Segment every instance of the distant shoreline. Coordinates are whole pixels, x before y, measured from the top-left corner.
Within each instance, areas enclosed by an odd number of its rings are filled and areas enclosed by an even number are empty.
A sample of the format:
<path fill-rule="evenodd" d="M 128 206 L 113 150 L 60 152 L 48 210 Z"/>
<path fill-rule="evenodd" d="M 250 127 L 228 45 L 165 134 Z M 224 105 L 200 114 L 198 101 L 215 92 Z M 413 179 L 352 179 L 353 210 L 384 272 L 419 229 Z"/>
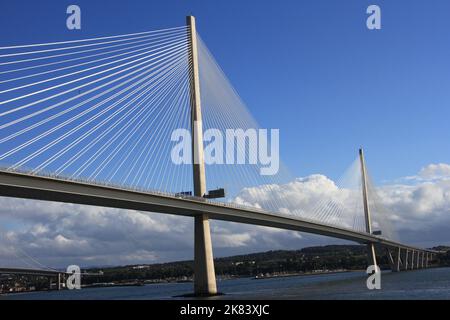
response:
<path fill-rule="evenodd" d="M 307 247 L 297 250 L 278 250 L 245 254 L 227 257 L 215 258 L 215 273 L 218 281 L 247 278 L 259 280 L 264 279 L 343 273 L 348 272 L 364 272 L 367 265 L 367 248 L 362 245 L 328 245 L 324 246 Z M 146 284 L 183 283 L 193 282 L 193 260 L 151 264 L 145 264 L 108 267 L 96 267 L 82 268 L 87 275 L 82 277 L 82 288 L 130 286 L 141 286 Z M 49 288 L 48 282 L 31 278 L 10 276 L 12 277 L 3 277 L 3 290 L 0 294 L 23 293 L 52 290 L 56 289 L 53 281 L 53 286 Z M 440 246 L 434 248 L 441 251 L 449 251 L 449 253 L 439 255 L 429 266 L 450 266 L 450 247 Z M 379 252 L 379 265 L 381 269 L 390 269 L 387 254 Z"/>
<path fill-rule="evenodd" d="M 352 273 L 363 272 L 366 270 L 336 270 L 334 271 L 315 272 L 301 273 L 295 273 L 267 276 L 259 278 L 246 276 L 239 277 L 227 278 L 222 279 L 222 281 L 229 280 L 245 279 L 254 280 L 266 280 L 280 278 L 307 277 L 317 275 L 321 276 L 331 274 L 337 274 Z M 87 289 L 101 288 L 122 287 L 124 288 L 129 287 L 138 287 L 147 286 L 147 284 L 150 288 L 152 284 L 179 284 L 183 282 L 164 282 L 156 283 L 129 282 L 125 283 L 121 283 L 99 284 L 92 285 L 82 286 L 82 290 Z M 42 293 L 46 292 L 51 293 L 59 290 L 34 290 L 32 291 L 12 292 L 8 292 L 0 293 L 0 301 L 2 297 L 7 298 L 8 296 L 21 295 L 25 295 L 33 293 Z M 426 269 L 422 269 L 420 270 L 441 269 L 445 269 L 450 267 L 433 267 Z M 63 289 L 60 291 L 74 291 L 73 290 Z M 74 290 L 76 291 L 80 291 L 80 290 Z"/>
<path fill-rule="evenodd" d="M 294 277 L 301 276 L 325 275 L 328 274 L 346 273 L 351 272 L 364 272 L 364 270 L 332 270 L 330 271 L 310 272 L 304 272 L 284 274 L 275 275 L 261 276 L 256 276 L 252 278 L 255 280 L 260 280 L 276 278 Z"/>

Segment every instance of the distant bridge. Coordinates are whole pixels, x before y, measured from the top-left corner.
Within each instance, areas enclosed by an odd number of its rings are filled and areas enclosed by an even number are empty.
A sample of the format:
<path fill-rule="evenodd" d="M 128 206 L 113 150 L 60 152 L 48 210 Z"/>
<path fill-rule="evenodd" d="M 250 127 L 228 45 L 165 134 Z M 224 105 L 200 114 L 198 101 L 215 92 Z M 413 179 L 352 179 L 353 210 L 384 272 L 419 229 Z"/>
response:
<path fill-rule="evenodd" d="M 0 268 L 0 274 L 22 275 L 45 276 L 53 276 L 57 277 L 62 274 L 66 274 L 66 272 L 59 271 L 55 270 L 41 269 L 37 269 L 17 268 Z"/>
<path fill-rule="evenodd" d="M 52 279 L 55 278 L 55 287 L 58 291 L 65 287 L 65 282 L 66 278 L 74 273 L 63 271 L 47 269 L 22 268 L 0 268 L 0 275 L 9 275 L 32 276 L 37 276 L 46 277 L 50 279 L 49 289 L 52 289 L 52 283 L 53 283 Z M 101 276 L 103 273 L 92 273 L 84 272 L 79 275 L 84 276 Z"/>

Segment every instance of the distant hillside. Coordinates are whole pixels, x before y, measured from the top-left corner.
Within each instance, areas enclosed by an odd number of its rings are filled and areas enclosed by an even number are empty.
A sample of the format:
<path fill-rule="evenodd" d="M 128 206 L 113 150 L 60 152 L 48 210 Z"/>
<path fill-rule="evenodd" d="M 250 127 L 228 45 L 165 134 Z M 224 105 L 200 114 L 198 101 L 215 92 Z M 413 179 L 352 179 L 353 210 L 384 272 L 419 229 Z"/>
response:
<path fill-rule="evenodd" d="M 432 248 L 433 250 L 442 251 L 446 251 L 446 252 L 450 251 L 450 246 L 446 246 L 440 245 L 442 246 L 437 246 Z"/>
<path fill-rule="evenodd" d="M 329 245 L 304 248 L 300 250 L 278 250 L 219 258 L 215 258 L 215 270 L 218 277 L 224 279 L 238 277 L 266 277 L 299 275 L 303 274 L 331 272 L 339 272 L 353 270 L 365 270 L 367 263 L 366 245 Z M 83 270 L 95 275 L 84 275 L 81 282 L 85 286 L 138 285 L 146 283 L 193 281 L 193 261 L 179 261 L 167 263 L 134 265 L 111 267 L 82 268 Z M 0 292 L 10 292 L 10 289 L 22 291 L 39 290 L 49 290 L 49 280 L 44 277 L 39 277 L 18 275 L 13 277 L 7 275 L 0 278 Z M 437 256 L 436 260 L 433 265 L 450 267 L 450 246 L 438 246 L 431 249 L 446 252 Z M 384 250 L 378 249 L 378 263 L 382 269 L 390 268 Z"/>
<path fill-rule="evenodd" d="M 438 262 L 440 266 L 446 267 L 450 267 L 450 246 L 437 246 L 431 249 L 439 251 L 444 251 L 447 253 L 443 254 L 440 254 L 438 257 Z"/>
<path fill-rule="evenodd" d="M 279 250 L 220 258 L 215 258 L 215 266 L 216 274 L 221 278 L 279 274 L 316 272 L 340 270 L 360 270 L 365 269 L 367 264 L 366 247 L 362 245 L 329 245 L 304 248 L 300 250 Z M 191 279 L 193 275 L 193 261 L 180 261 L 168 263 L 143 265 L 135 265 L 106 268 L 95 268 L 87 270 L 94 273 L 102 271 L 104 276 L 98 277 L 89 277 L 82 280 L 86 283 L 137 280 L 141 281 L 160 280 L 174 281 Z M 387 259 L 384 255 L 379 258 L 380 267 L 388 267 Z"/>

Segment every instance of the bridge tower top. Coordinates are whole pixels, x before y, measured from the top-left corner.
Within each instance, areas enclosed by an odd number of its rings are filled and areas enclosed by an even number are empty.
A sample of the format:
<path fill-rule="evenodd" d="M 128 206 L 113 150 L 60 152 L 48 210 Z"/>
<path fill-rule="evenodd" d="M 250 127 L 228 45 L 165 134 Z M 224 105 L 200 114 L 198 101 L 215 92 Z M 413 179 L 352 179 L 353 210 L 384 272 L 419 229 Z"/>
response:
<path fill-rule="evenodd" d="M 359 152 L 361 171 L 362 182 L 363 202 L 364 212 L 365 216 L 366 232 L 372 235 L 371 217 L 369 203 L 368 198 L 367 177 L 366 167 L 365 164 L 364 153 L 362 147 L 361 149 L 360 147 Z"/>
<path fill-rule="evenodd" d="M 190 79 L 191 119 L 192 141 L 193 175 L 194 189 L 194 196 L 203 197 L 206 192 L 206 182 L 203 149 L 203 140 L 202 117 L 200 93 L 199 68 L 198 63 L 197 37 L 195 17 L 191 16 L 186 17 L 187 24 L 189 28 L 188 33 L 188 42 L 190 47 L 189 58 L 189 64 L 191 68 Z"/>
<path fill-rule="evenodd" d="M 370 209 L 368 199 L 367 176 L 363 149 L 361 148 L 359 152 L 361 171 L 362 181 L 362 187 L 363 203 L 365 218 L 366 228 L 366 232 L 372 235 L 371 217 L 370 213 Z M 368 255 L 369 265 L 377 266 L 377 261 L 375 252 L 375 248 L 373 243 L 368 243 L 367 247 L 368 249 Z M 378 272 L 378 268 L 376 268 L 374 272 Z"/>

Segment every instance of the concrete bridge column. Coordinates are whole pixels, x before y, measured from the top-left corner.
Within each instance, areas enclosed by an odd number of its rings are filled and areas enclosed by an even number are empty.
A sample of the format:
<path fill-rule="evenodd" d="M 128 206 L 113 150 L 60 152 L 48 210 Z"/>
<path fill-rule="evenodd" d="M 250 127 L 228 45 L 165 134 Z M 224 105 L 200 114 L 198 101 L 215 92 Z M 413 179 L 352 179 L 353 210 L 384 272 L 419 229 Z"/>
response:
<path fill-rule="evenodd" d="M 187 16 L 188 34 L 188 38 L 190 49 L 189 61 L 192 70 L 190 74 L 191 108 L 192 153 L 194 197 L 203 197 L 206 192 L 206 181 L 204 159 L 203 140 L 202 119 L 201 102 L 198 60 L 197 43 L 197 36 L 195 20 L 193 16 Z M 217 291 L 212 248 L 209 220 L 207 214 L 202 214 L 195 217 L 194 226 L 195 241 L 194 260 L 194 290 L 196 295 L 216 295 Z"/>
<path fill-rule="evenodd" d="M 423 252 L 419 251 L 417 257 L 417 269 L 422 269 L 422 253 Z"/>
<path fill-rule="evenodd" d="M 391 252 L 390 248 L 387 247 L 385 248 L 387 257 L 388 258 L 388 262 L 390 266 L 392 272 L 393 271 L 394 273 L 395 269 L 395 262 Z"/>
<path fill-rule="evenodd" d="M 392 272 L 399 272 L 400 270 L 400 248 L 397 249 L 393 256 L 390 248 L 386 248 L 386 252 L 388 259 Z"/>
<path fill-rule="evenodd" d="M 418 250 L 417 255 L 416 261 L 417 269 L 420 269 L 420 256 L 421 254 Z"/>
<path fill-rule="evenodd" d="M 408 249 L 405 249 L 405 251 L 403 261 L 403 268 L 404 270 L 408 270 L 408 263 L 409 265 L 408 261 L 409 257 L 408 256 L 409 252 Z"/>
<path fill-rule="evenodd" d="M 213 295 L 217 293 L 215 273 L 213 257 L 212 246 L 208 216 L 206 214 L 195 217 L 195 246 L 194 269 L 194 291 L 196 295 Z"/>
<path fill-rule="evenodd" d="M 395 259 L 396 257 L 395 264 L 395 268 L 396 270 L 394 271 L 398 272 L 400 271 L 401 263 L 402 265 L 401 254 L 401 249 L 400 247 L 397 249 L 397 253 Z"/>
<path fill-rule="evenodd" d="M 422 252 L 421 263 L 421 268 L 425 268 L 425 252 Z"/>
<path fill-rule="evenodd" d="M 416 263 L 416 269 L 420 269 L 421 267 L 420 261 L 421 253 L 420 251 L 417 252 Z"/>
<path fill-rule="evenodd" d="M 58 273 L 57 278 L 57 290 L 61 290 L 61 273 Z"/>
<path fill-rule="evenodd" d="M 414 268 L 414 260 L 415 252 L 413 249 L 411 252 L 411 268 L 409 269 L 414 270 L 415 266 Z"/>
<path fill-rule="evenodd" d="M 425 267 L 428 268 L 429 264 L 429 254 L 427 251 L 426 256 L 425 263 Z"/>

